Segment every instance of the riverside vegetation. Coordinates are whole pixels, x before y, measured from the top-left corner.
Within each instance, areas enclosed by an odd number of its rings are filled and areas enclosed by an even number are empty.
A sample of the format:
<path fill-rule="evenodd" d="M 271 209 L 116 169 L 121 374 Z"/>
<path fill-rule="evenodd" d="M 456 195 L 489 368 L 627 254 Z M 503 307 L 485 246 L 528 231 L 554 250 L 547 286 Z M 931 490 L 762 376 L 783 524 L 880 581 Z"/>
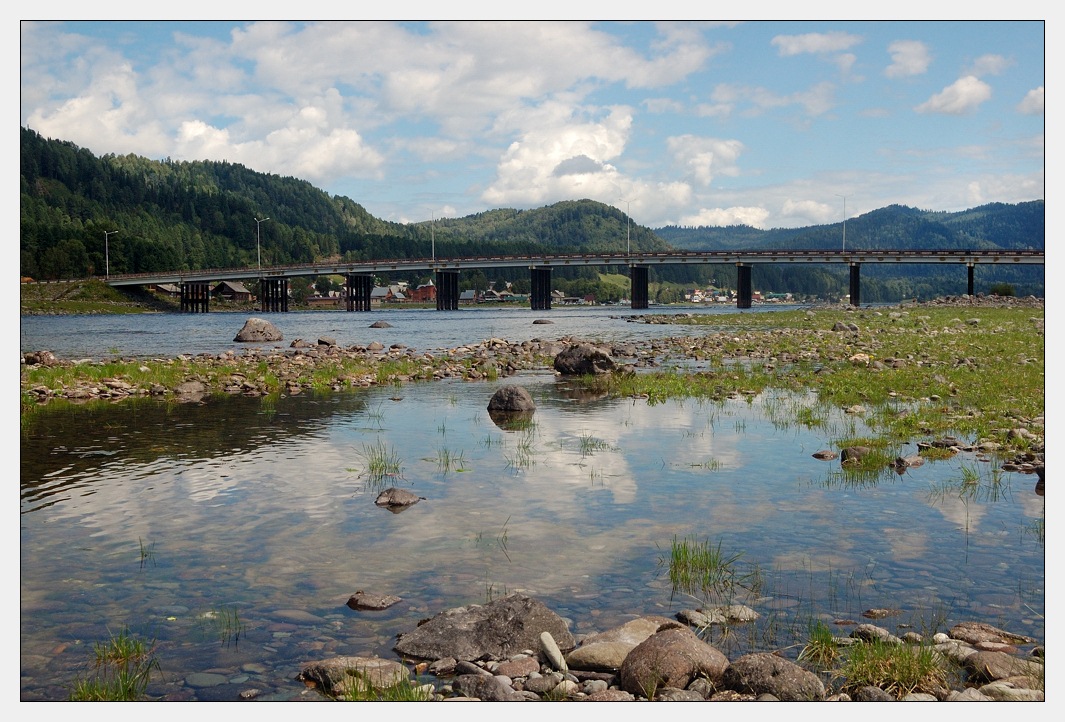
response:
<path fill-rule="evenodd" d="M 809 402 L 778 409 L 781 418 L 811 426 L 823 425 L 827 407 L 842 408 L 862 416 L 870 435 L 857 438 L 839 430 L 838 447 L 867 449 L 847 472 L 874 478 L 892 463 L 905 463 L 896 450 L 916 440 L 926 456 L 954 454 L 958 447 L 980 450 L 1004 468 L 1038 474 L 1041 494 L 1044 464 L 1044 311 L 1042 299 L 960 298 L 873 308 L 831 307 L 726 316 L 637 316 L 631 323 L 677 323 L 678 335 L 638 346 L 616 344 L 608 350 L 620 360 L 618 372 L 581 379 L 590 389 L 611 395 L 641 397 L 654 404 L 671 398 L 751 398 L 773 388 L 802 393 Z M 275 349 L 168 359 L 58 360 L 45 353 L 26 353 L 21 372 L 21 413 L 24 426 L 42 403 L 110 403 L 133 396 L 154 396 L 167 403 L 183 400 L 182 388 L 192 383 L 197 396 L 240 393 L 265 397 L 314 389 L 347 392 L 371 385 L 415 383 L 440 378 L 493 379 L 529 369 L 548 368 L 560 345 L 578 341 L 566 338 L 555 342 L 510 343 L 496 338 L 434 355 L 397 349 L 339 348 L 325 344 L 309 349 Z M 813 623 L 798 662 L 841 680 L 839 691 L 876 687 L 897 698 L 931 687 L 943 687 L 955 673 L 947 660 L 922 643 L 904 650 L 875 641 L 842 647 L 822 623 Z M 709 540 L 677 539 L 665 563 L 676 590 L 684 592 L 724 584 L 757 584 L 738 570 L 738 554 L 725 552 Z M 80 684 L 73 699 L 135 698 L 153 668 L 151 644 L 118 655 L 121 676 Z M 379 690 L 361 689 L 351 699 L 423 699 L 433 696 L 417 685 L 393 685 Z M 369 472 L 387 473 L 396 464 L 394 451 L 366 448 Z M 97 650 L 98 666 L 113 662 L 103 645 Z M 1042 690 L 1042 664 L 1028 686 Z M 130 648 L 122 634 L 110 642 L 113 649 Z"/>

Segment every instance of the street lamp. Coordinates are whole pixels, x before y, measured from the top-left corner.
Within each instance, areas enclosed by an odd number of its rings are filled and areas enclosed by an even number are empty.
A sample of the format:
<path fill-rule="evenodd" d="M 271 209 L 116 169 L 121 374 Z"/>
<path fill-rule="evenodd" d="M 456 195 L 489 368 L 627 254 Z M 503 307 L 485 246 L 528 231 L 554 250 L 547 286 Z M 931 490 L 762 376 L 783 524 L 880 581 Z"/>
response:
<path fill-rule="evenodd" d="M 631 255 L 630 225 L 631 221 L 629 214 L 629 205 L 632 199 L 627 200 L 618 198 L 618 200 L 626 203 L 626 231 L 627 251 L 627 255 Z"/>
<path fill-rule="evenodd" d="M 843 199 L 843 223 L 842 228 L 843 230 L 842 247 L 843 252 L 845 252 L 846 236 L 846 200 L 847 196 L 840 194 L 834 194 Z"/>
<path fill-rule="evenodd" d="M 259 219 L 255 218 L 256 225 L 257 241 L 257 249 L 258 269 L 261 276 L 261 257 L 260 234 L 260 224 L 265 221 L 270 220 L 270 217 Z"/>
<path fill-rule="evenodd" d="M 431 215 L 431 227 L 432 259 L 435 267 L 435 211 Z"/>
<path fill-rule="evenodd" d="M 105 231 L 105 278 L 109 278 L 109 242 L 108 244 L 109 235 L 117 234 L 117 230 L 113 231 Z"/>

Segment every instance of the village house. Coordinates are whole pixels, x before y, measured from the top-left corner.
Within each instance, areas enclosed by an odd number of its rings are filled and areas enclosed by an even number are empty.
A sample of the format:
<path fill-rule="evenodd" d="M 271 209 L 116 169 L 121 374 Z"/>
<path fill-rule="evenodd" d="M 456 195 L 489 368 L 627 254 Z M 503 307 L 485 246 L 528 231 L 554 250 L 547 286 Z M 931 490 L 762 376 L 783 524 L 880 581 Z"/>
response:
<path fill-rule="evenodd" d="M 242 283 L 233 281 L 221 281 L 211 290 L 211 295 L 226 301 L 232 301 L 247 302 L 253 300 L 253 295 Z"/>

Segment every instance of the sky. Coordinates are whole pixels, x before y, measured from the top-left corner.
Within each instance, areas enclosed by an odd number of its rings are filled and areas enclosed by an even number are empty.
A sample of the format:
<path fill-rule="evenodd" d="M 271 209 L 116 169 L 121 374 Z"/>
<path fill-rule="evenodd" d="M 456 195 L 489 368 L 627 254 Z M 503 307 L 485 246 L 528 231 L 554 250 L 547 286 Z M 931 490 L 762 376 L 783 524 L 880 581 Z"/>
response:
<path fill-rule="evenodd" d="M 20 123 L 46 137 L 69 141 L 96 154 L 133 154 L 154 159 L 230 161 L 261 172 L 301 178 L 332 195 L 347 196 L 383 220 L 410 222 L 468 215 L 496 208 L 536 208 L 567 200 L 593 199 L 619 208 L 645 227 L 749 224 L 764 229 L 832 223 L 895 203 L 935 211 L 957 211 L 992 202 L 1014 203 L 1045 198 L 1044 100 L 1046 23 L 1042 20 L 580 21 L 576 20 L 472 21 L 20 21 Z"/>

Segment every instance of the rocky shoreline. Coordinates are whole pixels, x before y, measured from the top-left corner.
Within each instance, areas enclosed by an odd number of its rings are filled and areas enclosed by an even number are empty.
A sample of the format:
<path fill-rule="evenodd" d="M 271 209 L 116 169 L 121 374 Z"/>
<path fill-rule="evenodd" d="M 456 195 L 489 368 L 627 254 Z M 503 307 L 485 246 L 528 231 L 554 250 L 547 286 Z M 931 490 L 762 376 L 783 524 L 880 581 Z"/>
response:
<path fill-rule="evenodd" d="M 684 609 L 675 619 L 638 615 L 622 626 L 579 638 L 571 637 L 566 624 L 538 601 L 514 593 L 496 602 L 444 611 L 399 638 L 396 648 L 399 661 L 372 657 L 335 657 L 306 664 L 298 675 L 313 696 L 344 699 L 361 690 L 373 694 L 404 685 L 412 699 L 508 701 L 771 701 L 1044 701 L 1043 647 L 1035 640 L 978 622 L 965 622 L 926 637 L 909 632 L 897 637 L 885 627 L 857 622 L 848 636 L 833 636 L 830 648 L 840 654 L 857 645 L 874 645 L 932 653 L 942 674 L 911 687 L 892 679 L 879 684 L 861 684 L 843 677 L 833 663 L 813 664 L 797 650 L 749 654 L 730 660 L 698 634 L 715 624 L 745 624 L 757 613 L 746 608 Z M 197 403 L 216 393 L 259 396 L 277 392 L 296 395 L 313 389 L 307 371 L 353 361 L 360 370 L 335 377 L 332 390 L 440 379 L 482 380 L 548 369 L 563 351 L 586 342 L 567 336 L 557 340 L 534 339 L 517 343 L 495 338 L 435 352 L 377 345 L 339 347 L 333 339 L 295 340 L 289 346 L 153 360 L 149 363 L 192 368 L 174 385 L 123 378 L 80 378 L 53 386 L 23 384 L 23 393 L 43 404 L 52 399 L 114 401 L 142 397 Z M 683 336 L 638 344 L 619 343 L 596 347 L 602 354 L 634 368 L 653 368 L 676 358 L 698 358 L 720 352 L 720 337 Z M 736 331 L 727 339 L 748 349 L 748 358 L 777 358 L 770 344 L 792 334 L 823 340 L 838 332 L 782 329 L 774 336 Z M 922 304 L 967 307 L 1043 307 L 1042 299 L 959 297 Z M 69 367 L 102 364 L 102 359 L 59 360 L 46 350 L 22 354 L 22 367 L 49 366 Z M 1035 454 L 1015 459 L 1019 470 L 1043 474 L 1042 417 L 1015 432 L 1040 435 Z M 818 344 L 818 356 L 807 361 L 855 363 L 844 345 Z M 649 315 L 629 318 L 635 323 L 659 323 L 665 320 Z M 239 699 L 256 699 L 262 692 L 252 687 L 240 692 Z M 419 640 L 436 633 L 431 646 Z M 270 387 L 267 375 L 281 387 Z M 372 613 L 372 604 L 359 609 Z"/>
<path fill-rule="evenodd" d="M 398 688 L 406 690 L 404 699 L 507 701 L 1045 701 L 1043 648 L 1030 638 L 976 622 L 964 622 L 926 637 L 911 631 L 899 638 L 882 626 L 858 623 L 848 636 L 833 637 L 826 657 L 817 658 L 803 650 L 794 661 L 777 652 L 750 653 L 731 660 L 697 633 L 715 624 L 743 624 L 756 620 L 757 612 L 741 605 L 678 612 L 676 620 L 659 616 L 638 616 L 617 627 L 576 639 L 563 620 L 536 599 L 515 593 L 489 603 L 445 610 L 398 638 L 395 650 L 403 662 L 375 657 L 334 657 L 306 664 L 297 678 L 330 699 L 363 698 Z M 865 644 L 885 651 L 885 658 L 912 660 L 923 654 L 932 663 L 921 677 L 882 675 L 877 681 L 846 678 L 847 669 L 836 669 L 839 651 Z M 890 610 L 868 610 L 866 617 L 889 615 Z M 253 700 L 258 691 L 250 688 L 240 695 Z M 392 597 L 385 606 L 401 601 Z"/>

